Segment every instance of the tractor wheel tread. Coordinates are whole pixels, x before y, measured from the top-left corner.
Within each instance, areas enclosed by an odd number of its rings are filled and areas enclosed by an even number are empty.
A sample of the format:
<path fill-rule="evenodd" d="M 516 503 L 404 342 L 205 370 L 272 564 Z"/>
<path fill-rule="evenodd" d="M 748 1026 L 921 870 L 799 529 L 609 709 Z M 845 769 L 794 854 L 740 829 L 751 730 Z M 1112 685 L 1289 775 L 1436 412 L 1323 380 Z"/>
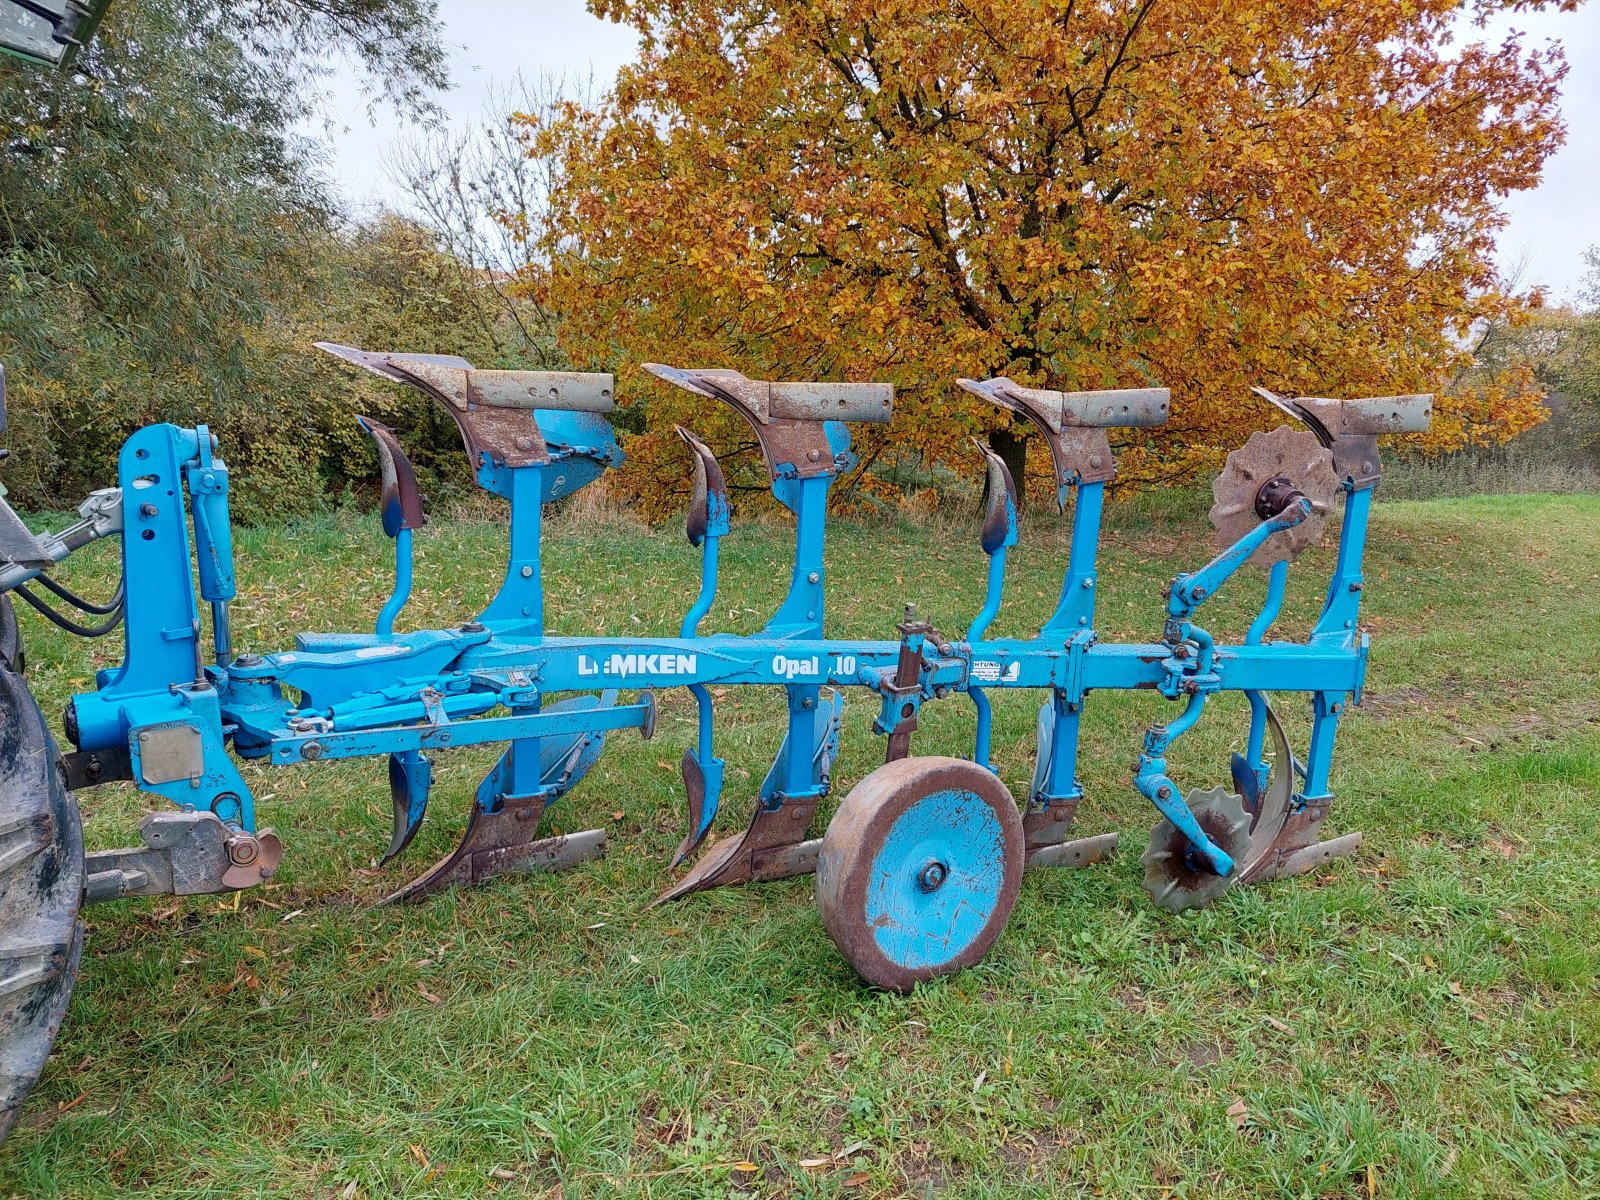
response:
<path fill-rule="evenodd" d="M 67 789 L 57 747 L 23 679 L 13 671 L 0 669 L 0 1139 L 12 1128 L 26 1096 L 44 1066 L 70 1001 L 83 945 L 84 927 L 79 917 L 85 873 L 82 833 L 75 798 Z"/>

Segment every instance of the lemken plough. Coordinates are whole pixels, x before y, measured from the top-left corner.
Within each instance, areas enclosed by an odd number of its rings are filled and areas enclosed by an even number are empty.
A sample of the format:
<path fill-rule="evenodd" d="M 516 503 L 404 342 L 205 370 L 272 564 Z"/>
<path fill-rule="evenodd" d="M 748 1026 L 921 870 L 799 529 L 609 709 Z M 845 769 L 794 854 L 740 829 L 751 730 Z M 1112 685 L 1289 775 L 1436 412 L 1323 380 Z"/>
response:
<path fill-rule="evenodd" d="M 458 423 L 480 485 L 510 503 L 506 578 L 488 607 L 451 629 L 396 629 L 411 586 L 412 534 L 426 521 L 415 475 L 392 431 L 363 419 L 383 464 L 382 525 L 396 553 L 396 587 L 369 631 L 303 634 L 284 652 L 234 654 L 228 627 L 235 586 L 228 513 L 229 471 L 205 427 L 147 426 L 122 448 L 117 487 L 93 494 L 61 534 L 33 535 L 0 499 L 0 908 L 1 1123 L 7 1127 L 43 1063 L 70 996 L 82 940 L 79 904 L 130 896 L 243 890 L 273 875 L 284 851 L 274 831 L 261 828 L 236 758 L 286 766 L 386 755 L 395 816 L 388 857 L 404 851 L 427 811 L 434 755 L 460 746 L 502 745 L 455 850 L 388 899 L 402 902 L 506 873 L 569 867 L 605 852 L 603 830 L 541 837 L 544 811 L 592 770 L 611 732 L 654 733 L 657 689 L 685 686 L 698 706 L 698 736 L 681 756 L 689 821 L 674 867 L 701 848 L 722 806 L 726 764 L 717 754 L 712 686 L 778 685 L 787 697 L 787 733 L 754 798 L 747 827 L 705 849 L 657 903 L 706 889 L 814 872 L 822 922 L 844 956 L 869 983 L 897 991 L 979 961 L 1005 926 L 1027 869 L 1092 864 L 1112 852 L 1117 835 L 1074 838 L 1079 720 L 1093 690 L 1149 688 L 1184 706 L 1174 719 L 1146 731 L 1133 782 L 1161 815 L 1143 858 L 1145 889 L 1172 911 L 1208 903 L 1235 885 L 1297 874 L 1358 847 L 1360 834 L 1321 841 L 1337 719 L 1363 686 L 1368 644 L 1358 625 L 1368 510 L 1380 473 L 1377 436 L 1426 428 L 1431 398 L 1271 400 L 1300 426 L 1257 435 L 1230 457 L 1214 488 L 1220 554 L 1171 583 L 1159 642 L 1105 643 L 1096 636 L 1097 547 L 1104 488 L 1116 473 L 1108 429 L 1163 425 L 1170 400 L 1164 388 L 1084 392 L 1037 391 L 1001 378 L 959 385 L 1033 424 L 1049 449 L 1061 511 L 1074 492 L 1070 556 L 1057 609 L 1032 639 L 986 637 L 1001 602 L 1007 551 L 1017 543 L 1016 487 L 1003 462 L 988 450 L 980 545 L 988 560 L 986 602 L 965 633 L 941 632 L 907 608 L 892 640 L 839 639 L 824 633 L 824 526 L 829 487 L 853 465 L 848 424 L 890 420 L 893 389 L 881 384 L 762 382 L 731 371 L 646 366 L 659 379 L 735 409 L 756 434 L 776 498 L 797 520 L 792 578 L 782 604 L 756 635 L 700 634 L 717 589 L 719 541 L 730 532 L 731 504 L 721 468 L 707 444 L 680 428 L 695 469 L 688 538 L 703 556 L 702 584 L 676 638 L 562 637 L 545 632 L 541 576 L 541 511 L 623 461 L 612 431 L 610 375 L 481 370 L 455 357 L 374 353 L 327 344 L 338 359 L 429 395 Z M 63 755 L 22 681 L 23 655 L 9 592 L 65 628 L 90 637 L 124 626 L 124 659 L 66 707 Z M 1166 755 L 1221 690 L 1243 692 L 1252 712 L 1245 753 L 1234 755 L 1228 785 L 1186 789 L 1170 777 Z M 1304 643 L 1265 640 L 1282 602 L 1289 561 L 1317 536 L 1337 503 L 1344 510 L 1339 550 L 1322 615 Z M 811 830 L 840 743 L 843 688 L 874 692 L 887 761 L 848 791 L 820 839 Z M 144 820 L 136 848 L 84 854 L 73 792 L 123 780 L 170 803 Z M 991 765 L 991 690 L 1040 692 L 1037 766 L 1020 808 Z M 1241 645 L 1219 645 L 1198 621 L 1202 606 L 1248 561 L 1269 567 L 1268 598 Z M 122 545 L 122 582 L 108 603 L 86 601 L 49 576 L 50 567 L 86 543 L 115 535 Z M 962 692 L 976 708 L 976 740 L 968 757 L 912 755 L 921 705 Z M 1311 694 L 1310 745 L 1296 754 L 1266 696 L 1283 690 Z"/>

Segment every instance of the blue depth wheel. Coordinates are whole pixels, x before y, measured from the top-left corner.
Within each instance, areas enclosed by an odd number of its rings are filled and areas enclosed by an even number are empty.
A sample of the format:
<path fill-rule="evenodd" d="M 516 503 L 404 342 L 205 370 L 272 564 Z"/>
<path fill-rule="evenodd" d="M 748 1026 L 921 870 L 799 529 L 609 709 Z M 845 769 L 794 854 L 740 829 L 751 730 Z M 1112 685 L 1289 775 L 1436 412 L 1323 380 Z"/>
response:
<path fill-rule="evenodd" d="M 1009 790 L 989 771 L 967 760 L 933 756 L 902 759 L 880 767 L 853 788 L 834 815 L 821 845 L 816 873 L 816 897 L 825 927 L 843 955 L 867 983 L 898 992 L 908 992 L 917 982 L 948 974 L 981 960 L 1004 928 L 1017 898 L 1024 866 L 1021 818 Z"/>

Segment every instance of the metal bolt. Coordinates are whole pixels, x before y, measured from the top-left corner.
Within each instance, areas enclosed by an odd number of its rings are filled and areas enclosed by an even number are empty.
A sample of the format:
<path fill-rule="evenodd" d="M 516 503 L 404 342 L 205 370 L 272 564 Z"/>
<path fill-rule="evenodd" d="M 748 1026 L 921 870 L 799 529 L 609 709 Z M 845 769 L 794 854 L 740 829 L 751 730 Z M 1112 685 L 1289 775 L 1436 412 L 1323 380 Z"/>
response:
<path fill-rule="evenodd" d="M 523 451 L 531 451 L 533 444 L 531 438 L 523 436 L 515 439 L 516 448 Z"/>
<path fill-rule="evenodd" d="M 946 865 L 934 860 L 926 864 L 917 875 L 917 882 L 920 889 L 926 893 L 930 893 L 938 889 L 947 879 L 948 871 Z"/>
<path fill-rule="evenodd" d="M 158 516 L 159 510 L 156 505 L 147 502 L 140 505 L 140 515 L 148 518 Z"/>
<path fill-rule="evenodd" d="M 952 654 L 953 648 L 951 644 L 947 642 L 939 643 L 937 648 L 938 652 L 941 656 L 948 656 Z"/>
<path fill-rule="evenodd" d="M 531 578 L 534 573 L 533 567 L 530 565 L 526 565 L 521 568 L 520 574 L 524 578 Z"/>
<path fill-rule="evenodd" d="M 1103 457 L 1099 455 L 1094 455 L 1090 457 L 1089 464 L 1092 469 L 1100 469 L 1103 465 Z"/>
<path fill-rule="evenodd" d="M 461 626 L 461 631 L 465 633 L 472 634 L 480 633 L 485 631 L 485 626 L 479 621 L 473 620 L 465 623 Z"/>
<path fill-rule="evenodd" d="M 949 695 L 949 688 L 944 685 L 937 685 L 934 690 L 934 697 L 941 700 L 945 698 Z"/>
<path fill-rule="evenodd" d="M 802 708 L 808 710 L 814 708 L 815 704 L 815 700 L 811 697 L 807 697 L 802 700 Z"/>
<path fill-rule="evenodd" d="M 1081 586 L 1085 589 L 1091 589 L 1094 585 L 1094 579 L 1091 577 L 1085 577 L 1082 581 Z"/>
<path fill-rule="evenodd" d="M 324 750 L 323 746 L 318 741 L 310 741 L 303 746 L 301 752 L 303 758 L 308 761 L 317 761 L 322 757 Z"/>
<path fill-rule="evenodd" d="M 1363 589 L 1363 584 L 1359 581 L 1354 581 L 1349 584 L 1349 591 L 1353 593 L 1360 593 Z"/>
<path fill-rule="evenodd" d="M 1202 588 L 1196 588 L 1193 593 L 1193 597 L 1196 602 L 1201 601 L 1206 597 L 1207 593 L 1206 589 Z"/>
<path fill-rule="evenodd" d="M 1364 474 L 1370 474 L 1374 469 L 1373 464 L 1369 461 L 1363 461 L 1362 468 Z"/>
<path fill-rule="evenodd" d="M 251 668 L 259 666 L 264 662 L 263 657 L 254 653 L 246 653 L 238 658 L 235 665 L 242 667 Z"/>
<path fill-rule="evenodd" d="M 147 743 L 150 739 L 150 733 L 146 732 L 141 732 L 138 736 L 139 743 Z"/>
<path fill-rule="evenodd" d="M 816 584 L 820 581 L 820 573 L 813 571 L 808 574 L 807 578 L 809 583 Z"/>
<path fill-rule="evenodd" d="M 1163 785 L 1158 789 L 1157 794 L 1160 799 L 1166 800 L 1172 797 L 1172 790 L 1168 785 Z"/>
<path fill-rule="evenodd" d="M 808 461 L 815 462 L 820 459 L 820 452 L 815 449 L 808 451 L 807 456 Z"/>
<path fill-rule="evenodd" d="M 227 851 L 231 862 L 237 865 L 248 865 L 256 860 L 259 854 L 259 845 L 253 837 L 236 837 L 228 840 L 227 845 Z"/>

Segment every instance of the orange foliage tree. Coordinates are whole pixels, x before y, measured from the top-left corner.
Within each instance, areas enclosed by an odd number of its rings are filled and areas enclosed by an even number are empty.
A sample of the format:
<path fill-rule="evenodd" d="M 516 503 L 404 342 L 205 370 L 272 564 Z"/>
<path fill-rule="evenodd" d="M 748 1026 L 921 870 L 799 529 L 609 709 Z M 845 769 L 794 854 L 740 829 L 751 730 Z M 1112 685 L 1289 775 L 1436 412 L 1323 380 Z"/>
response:
<path fill-rule="evenodd" d="M 877 379 L 899 386 L 896 421 L 856 434 L 867 461 L 889 445 L 968 464 L 967 435 L 986 431 L 1003 444 L 1022 431 L 954 391 L 951 376 L 1005 374 L 1028 385 L 1075 389 L 1163 384 L 1175 393 L 1171 426 L 1123 447 L 1123 478 L 1151 481 L 1189 474 L 1276 417 L 1246 390 L 1256 382 L 1290 394 L 1349 395 L 1442 390 L 1467 361 L 1470 328 L 1538 300 L 1501 291 L 1491 258 L 1505 192 L 1532 186 L 1563 133 L 1555 102 L 1566 67 L 1559 49 L 1453 38 L 1469 5 L 1450 0 L 764 0 L 589 0 L 592 11 L 637 29 L 642 50 L 595 109 L 575 105 L 529 131 L 531 151 L 559 163 L 543 253 L 521 283 L 563 316 L 562 337 L 575 362 L 624 364 L 623 394 L 645 394 L 637 360 L 738 368 L 755 377 Z M 738 420 L 657 387 L 632 448 L 640 494 L 663 505 L 684 467 L 669 422 L 679 420 L 732 445 Z M 1539 395 L 1527 377 L 1504 378 L 1441 399 L 1435 445 L 1510 436 L 1540 419 Z"/>

